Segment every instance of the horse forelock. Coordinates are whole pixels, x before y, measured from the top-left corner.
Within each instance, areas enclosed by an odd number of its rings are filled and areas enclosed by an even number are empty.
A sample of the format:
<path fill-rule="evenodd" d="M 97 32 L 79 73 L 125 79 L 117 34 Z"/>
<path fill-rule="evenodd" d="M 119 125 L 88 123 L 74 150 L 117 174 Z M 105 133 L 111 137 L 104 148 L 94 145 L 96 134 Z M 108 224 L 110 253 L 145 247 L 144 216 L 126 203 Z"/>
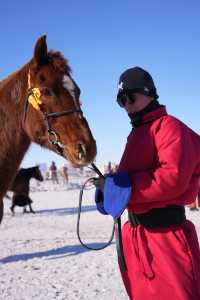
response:
<path fill-rule="evenodd" d="M 48 56 L 49 61 L 54 68 L 55 70 L 59 71 L 64 74 L 69 74 L 71 73 L 71 69 L 68 63 L 68 60 L 64 58 L 64 56 L 60 53 L 62 52 L 56 51 L 49 51 Z"/>

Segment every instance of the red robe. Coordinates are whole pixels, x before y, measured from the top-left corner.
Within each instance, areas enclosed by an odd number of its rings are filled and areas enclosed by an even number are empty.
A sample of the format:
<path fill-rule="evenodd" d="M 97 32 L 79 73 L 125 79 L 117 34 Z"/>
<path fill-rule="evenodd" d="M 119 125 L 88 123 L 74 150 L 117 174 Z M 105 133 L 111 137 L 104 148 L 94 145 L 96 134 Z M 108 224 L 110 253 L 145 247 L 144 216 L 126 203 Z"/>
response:
<path fill-rule="evenodd" d="M 198 180 L 200 176 L 200 137 L 183 123 L 171 116 L 167 115 L 166 111 L 164 107 L 160 107 L 144 116 L 142 125 L 133 130 L 128 137 L 127 143 L 119 168 L 119 172 L 124 171 L 129 173 L 132 178 L 132 194 L 128 206 L 128 210 L 138 213 L 143 213 L 148 211 L 152 208 L 164 207 L 171 204 L 184 205 L 191 203 L 194 201 L 198 191 Z M 199 246 L 195 229 L 193 224 L 189 221 L 185 221 L 180 225 L 172 226 L 165 228 L 147 229 L 140 225 L 133 229 L 128 221 L 123 227 L 122 234 L 125 257 L 128 269 L 127 273 L 122 271 L 122 276 L 128 293 L 131 300 L 200 300 L 200 255 Z"/>

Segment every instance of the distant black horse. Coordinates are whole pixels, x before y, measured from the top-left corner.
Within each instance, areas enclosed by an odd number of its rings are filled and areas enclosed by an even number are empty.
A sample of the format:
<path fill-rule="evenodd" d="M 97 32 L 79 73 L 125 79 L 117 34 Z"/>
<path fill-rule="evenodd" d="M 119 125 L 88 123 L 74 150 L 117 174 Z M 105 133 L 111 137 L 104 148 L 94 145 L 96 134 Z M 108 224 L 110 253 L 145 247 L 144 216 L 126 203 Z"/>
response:
<path fill-rule="evenodd" d="M 26 212 L 26 207 L 28 204 L 30 211 L 30 212 L 34 213 L 34 212 L 31 205 L 32 201 L 29 196 L 30 186 L 29 188 L 30 183 L 30 179 L 33 178 L 40 181 L 43 181 L 43 177 L 39 168 L 39 166 L 34 166 L 36 167 L 24 168 L 20 168 L 10 188 L 8 189 L 13 192 L 12 201 L 12 205 L 10 208 L 13 214 L 14 214 L 14 208 L 15 206 L 19 206 L 24 207 L 24 212 Z"/>

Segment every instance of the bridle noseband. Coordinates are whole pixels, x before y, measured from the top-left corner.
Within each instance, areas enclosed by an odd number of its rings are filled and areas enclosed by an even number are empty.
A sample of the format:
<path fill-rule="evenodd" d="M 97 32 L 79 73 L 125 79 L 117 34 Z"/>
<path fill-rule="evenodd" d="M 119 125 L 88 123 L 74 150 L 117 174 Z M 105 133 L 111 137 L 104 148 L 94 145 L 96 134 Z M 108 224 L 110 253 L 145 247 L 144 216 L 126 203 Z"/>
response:
<path fill-rule="evenodd" d="M 48 138 L 49 143 L 55 146 L 58 153 L 62 155 L 63 157 L 63 149 L 66 148 L 66 145 L 62 144 L 59 139 L 59 135 L 57 134 L 55 130 L 52 129 L 50 122 L 50 118 L 56 118 L 72 114 L 73 113 L 79 113 L 82 118 L 83 113 L 81 109 L 78 101 L 75 102 L 76 108 L 67 110 L 65 111 L 58 112 L 48 113 L 42 108 L 42 94 L 39 88 L 32 88 L 31 85 L 30 75 L 30 71 L 29 69 L 28 76 L 28 84 L 27 97 L 24 108 L 23 115 L 23 123 L 25 123 L 28 109 L 28 105 L 31 104 L 34 109 L 38 110 L 42 113 L 47 130 Z"/>

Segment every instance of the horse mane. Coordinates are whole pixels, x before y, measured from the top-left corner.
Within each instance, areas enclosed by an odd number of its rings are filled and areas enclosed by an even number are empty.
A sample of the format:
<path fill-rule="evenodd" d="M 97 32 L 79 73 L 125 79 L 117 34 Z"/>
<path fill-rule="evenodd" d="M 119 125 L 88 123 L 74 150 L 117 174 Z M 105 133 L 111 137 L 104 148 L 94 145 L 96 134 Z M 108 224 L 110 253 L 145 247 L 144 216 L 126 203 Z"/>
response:
<path fill-rule="evenodd" d="M 10 74 L 9 74 L 4 78 L 1 80 L 0 81 L 0 89 L 3 89 L 5 85 L 13 80 L 13 78 L 18 78 L 19 74 L 19 72 L 23 69 L 21 68 L 15 71 Z"/>
<path fill-rule="evenodd" d="M 53 66 L 55 70 L 62 72 L 64 74 L 69 74 L 71 73 L 71 69 L 68 63 L 68 60 L 64 58 L 64 56 L 58 51 L 52 51 L 52 50 L 48 52 L 48 58 L 50 62 Z"/>
<path fill-rule="evenodd" d="M 31 174 L 28 173 L 32 173 L 31 172 L 33 168 L 34 167 L 29 167 L 31 168 L 20 168 L 17 173 L 16 176 L 16 177 L 20 177 L 22 176 L 25 177 L 23 176 L 27 177 L 26 176 Z"/>
<path fill-rule="evenodd" d="M 68 63 L 68 60 L 64 58 L 64 56 L 60 53 L 62 52 L 50 50 L 48 53 L 48 60 L 55 70 L 58 71 L 62 72 L 64 74 L 68 74 L 72 73 L 72 71 Z M 20 74 L 23 69 L 28 67 L 31 64 L 29 63 L 34 63 L 34 62 L 33 58 L 32 60 L 21 68 L 10 74 L 6 77 L 4 79 L 0 80 L 0 87 L 1 89 L 14 78 L 20 78 Z"/>

